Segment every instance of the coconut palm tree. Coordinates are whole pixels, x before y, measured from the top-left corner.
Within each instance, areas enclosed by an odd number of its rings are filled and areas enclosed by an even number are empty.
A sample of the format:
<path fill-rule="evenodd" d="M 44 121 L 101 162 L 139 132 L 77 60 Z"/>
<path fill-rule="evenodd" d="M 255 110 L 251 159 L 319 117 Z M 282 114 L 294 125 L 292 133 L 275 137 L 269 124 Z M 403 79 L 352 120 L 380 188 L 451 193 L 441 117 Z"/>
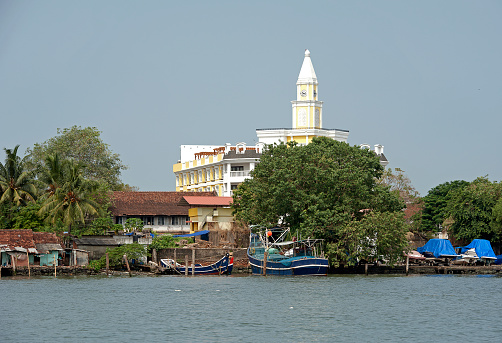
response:
<path fill-rule="evenodd" d="M 89 217 L 97 215 L 100 207 L 98 203 L 93 200 L 91 194 L 97 187 L 97 183 L 85 179 L 82 174 L 82 165 L 69 160 L 68 163 L 62 164 L 62 171 L 61 178 L 57 181 L 61 184 L 54 187 L 52 193 L 50 191 L 39 212 L 39 215 L 48 214 L 47 220 L 54 225 L 59 219 L 66 225 L 68 225 L 68 233 L 71 234 L 72 225 L 79 223 L 84 223 Z"/>
<path fill-rule="evenodd" d="M 65 168 L 67 163 L 69 163 L 68 160 L 61 161 L 57 153 L 53 155 L 47 155 L 45 158 L 45 163 L 40 169 L 38 174 L 38 178 L 44 185 L 46 187 L 44 196 L 47 198 L 53 196 L 58 188 L 60 188 L 64 184 L 65 180 Z"/>
<path fill-rule="evenodd" d="M 36 197 L 36 188 L 30 172 L 24 170 L 24 160 L 17 156 L 19 145 L 18 145 L 13 149 L 8 149 L 4 148 L 6 155 L 5 163 L 3 165 L 0 161 L 0 203 L 10 202 L 17 206 L 21 206 L 25 205 L 27 201 L 34 201 Z"/>

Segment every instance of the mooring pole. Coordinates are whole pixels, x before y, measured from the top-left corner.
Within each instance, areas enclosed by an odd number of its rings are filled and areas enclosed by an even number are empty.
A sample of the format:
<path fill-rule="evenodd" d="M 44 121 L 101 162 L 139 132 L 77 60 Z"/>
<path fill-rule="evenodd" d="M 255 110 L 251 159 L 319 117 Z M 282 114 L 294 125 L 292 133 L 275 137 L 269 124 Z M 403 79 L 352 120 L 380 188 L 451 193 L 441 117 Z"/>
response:
<path fill-rule="evenodd" d="M 263 268 L 263 275 L 266 276 L 266 268 L 268 256 L 268 251 L 265 251 L 264 253 Z"/>
<path fill-rule="evenodd" d="M 365 274 L 367 277 L 368 273 L 368 263 L 365 263 Z"/>
<path fill-rule="evenodd" d="M 29 277 L 31 277 L 30 263 L 29 258 L 29 254 L 27 249 L 27 262 Z"/>
<path fill-rule="evenodd" d="M 188 276 L 188 255 L 185 251 L 185 276 Z"/>
<path fill-rule="evenodd" d="M 408 276 L 409 272 L 409 256 L 407 256 L 406 259 L 406 276 Z"/>
<path fill-rule="evenodd" d="M 57 271 L 56 260 L 55 255 L 53 255 L 53 259 L 54 271 L 54 276 L 57 277 Z"/>
<path fill-rule="evenodd" d="M 191 272 L 192 276 L 194 275 L 195 269 L 194 271 L 195 267 L 195 250 L 196 249 L 192 248 L 192 264 L 191 266 L 192 270 Z"/>
<path fill-rule="evenodd" d="M 123 257 L 125 260 L 126 266 L 130 277 L 132 276 L 131 274 L 131 270 L 129 265 L 127 255 L 125 254 L 124 253 Z"/>
<path fill-rule="evenodd" d="M 106 256 L 106 275 L 109 276 L 109 253 L 107 252 L 105 256 Z"/>

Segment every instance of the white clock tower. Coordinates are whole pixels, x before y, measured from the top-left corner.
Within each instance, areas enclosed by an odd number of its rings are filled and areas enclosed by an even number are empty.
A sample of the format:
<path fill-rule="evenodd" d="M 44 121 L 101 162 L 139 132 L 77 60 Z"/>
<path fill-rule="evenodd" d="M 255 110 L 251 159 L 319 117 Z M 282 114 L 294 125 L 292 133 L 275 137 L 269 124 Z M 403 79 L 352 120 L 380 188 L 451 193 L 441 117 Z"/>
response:
<path fill-rule="evenodd" d="M 292 102 L 292 125 L 293 129 L 318 129 L 322 128 L 322 106 L 323 102 L 318 100 L 318 83 L 311 59 L 309 50 L 305 50 L 305 56 L 296 85 L 297 85 L 297 99 Z"/>

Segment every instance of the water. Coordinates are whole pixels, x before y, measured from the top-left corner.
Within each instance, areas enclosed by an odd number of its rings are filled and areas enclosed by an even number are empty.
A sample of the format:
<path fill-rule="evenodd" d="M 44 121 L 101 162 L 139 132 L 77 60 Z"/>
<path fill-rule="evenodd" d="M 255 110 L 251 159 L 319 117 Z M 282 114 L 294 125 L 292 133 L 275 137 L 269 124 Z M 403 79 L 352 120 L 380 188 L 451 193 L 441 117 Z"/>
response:
<path fill-rule="evenodd" d="M 245 276 L 217 277 L 130 277 L 18 278 L 1 278 L 0 283 L 0 342 L 36 341 L 41 342 L 131 342 L 140 340 L 144 342 L 412 342 L 499 341 L 502 330 L 500 310 L 502 306 L 502 277 L 440 275 L 436 276 L 346 276 L 312 277 L 275 277 Z"/>

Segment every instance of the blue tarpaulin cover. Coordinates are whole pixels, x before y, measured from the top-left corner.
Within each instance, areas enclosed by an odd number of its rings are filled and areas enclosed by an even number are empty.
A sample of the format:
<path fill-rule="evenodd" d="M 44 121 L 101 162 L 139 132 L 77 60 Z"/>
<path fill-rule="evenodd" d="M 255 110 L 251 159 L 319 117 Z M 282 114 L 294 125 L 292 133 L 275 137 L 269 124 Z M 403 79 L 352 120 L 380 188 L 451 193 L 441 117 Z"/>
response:
<path fill-rule="evenodd" d="M 461 253 L 464 253 L 468 250 L 474 248 L 478 257 L 480 258 L 484 258 L 488 257 L 492 258 L 496 258 L 496 256 L 492 248 L 490 241 L 483 239 L 474 239 L 469 245 L 462 247 L 461 248 Z"/>
<path fill-rule="evenodd" d="M 458 256 L 455 251 L 450 241 L 446 239 L 431 239 L 422 247 L 417 248 L 417 251 L 422 254 L 427 252 L 433 255 L 437 258 L 439 258 L 442 256 Z"/>
<path fill-rule="evenodd" d="M 209 230 L 204 230 L 202 231 L 198 231 L 191 234 L 179 235 L 175 235 L 172 237 L 192 237 L 202 235 L 208 234 L 209 232 Z"/>

